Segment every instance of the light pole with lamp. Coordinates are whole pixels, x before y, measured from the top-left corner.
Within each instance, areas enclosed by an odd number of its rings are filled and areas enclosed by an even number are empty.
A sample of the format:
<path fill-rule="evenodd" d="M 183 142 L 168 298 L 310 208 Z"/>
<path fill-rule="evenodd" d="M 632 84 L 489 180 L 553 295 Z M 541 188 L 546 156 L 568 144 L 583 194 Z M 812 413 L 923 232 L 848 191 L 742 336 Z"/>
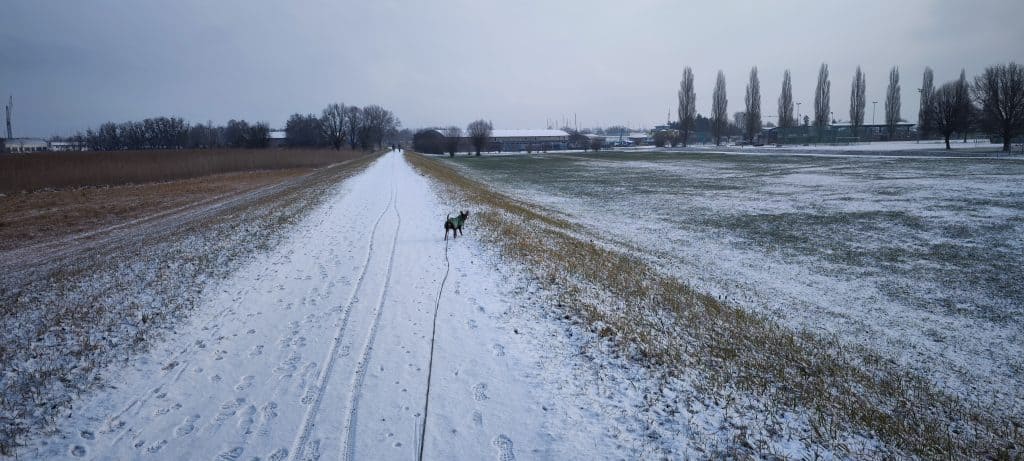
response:
<path fill-rule="evenodd" d="M 918 138 L 917 142 L 919 145 L 922 135 L 922 133 L 920 125 L 920 116 L 919 119 L 917 128 L 918 134 Z M 917 90 L 919 94 L 919 99 L 920 101 L 920 97 L 923 93 L 923 88 L 918 88 Z"/>
<path fill-rule="evenodd" d="M 875 125 L 875 117 L 877 101 L 873 101 L 872 104 L 873 104 L 872 119 L 872 129 L 873 133 L 877 131 L 877 126 L 873 126 Z"/>

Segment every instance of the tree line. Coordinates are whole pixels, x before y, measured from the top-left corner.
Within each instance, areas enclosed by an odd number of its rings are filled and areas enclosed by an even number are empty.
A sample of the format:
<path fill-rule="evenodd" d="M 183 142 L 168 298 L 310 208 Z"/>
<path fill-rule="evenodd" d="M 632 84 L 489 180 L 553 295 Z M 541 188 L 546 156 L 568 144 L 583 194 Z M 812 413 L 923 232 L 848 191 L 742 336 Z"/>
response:
<path fill-rule="evenodd" d="M 133 150 L 236 147 L 241 148 L 259 148 L 268 146 L 270 127 L 265 123 L 260 122 L 251 124 L 244 120 L 231 120 L 225 125 L 218 126 L 211 123 L 204 124 L 200 123 L 190 124 L 177 117 L 155 117 L 136 121 L 129 121 L 120 123 L 106 122 L 102 124 L 95 130 L 91 128 L 65 139 L 71 142 L 77 142 L 91 150 L 105 151 L 118 150 Z"/>
<path fill-rule="evenodd" d="M 489 147 L 493 126 L 489 120 L 479 119 L 469 123 L 464 133 L 459 126 L 452 126 L 440 128 L 426 128 L 418 130 L 413 137 L 413 148 L 418 151 L 433 154 L 449 153 L 452 157 L 464 145 L 464 141 L 469 144 L 464 146 L 473 150 L 477 156 Z"/>
<path fill-rule="evenodd" d="M 1003 150 L 1008 152 L 1014 138 L 1024 132 L 1024 66 L 1012 62 L 990 66 L 969 82 L 963 69 L 958 79 L 945 83 L 936 90 L 933 85 L 933 72 L 929 67 L 924 70 L 917 133 L 922 137 L 942 135 L 948 148 L 952 133 L 966 134 L 969 129 L 978 129 L 998 135 L 1002 139 Z M 677 140 L 685 146 L 690 142 L 691 133 L 709 131 L 716 145 L 738 128 L 747 141 L 752 142 L 762 129 L 761 97 L 757 66 L 750 71 L 744 99 L 744 111 L 735 113 L 733 124 L 729 122 L 725 75 L 719 69 L 712 94 L 711 116 L 705 119 L 696 112 L 696 96 L 693 70 L 689 67 L 684 68 L 677 96 L 678 103 L 676 128 L 679 132 Z M 803 125 L 814 127 L 820 137 L 835 120 L 830 106 L 831 84 L 828 65 L 824 63 L 819 68 L 812 113 L 803 117 Z M 890 69 L 883 108 L 886 131 L 891 139 L 896 134 L 898 125 L 901 121 L 901 89 L 899 68 L 894 66 Z M 866 102 L 866 76 L 858 65 L 851 83 L 849 114 L 851 135 L 858 137 L 864 125 Z M 788 69 L 784 73 L 778 101 L 778 128 L 793 128 L 801 122 L 794 116 L 791 75 Z"/>
<path fill-rule="evenodd" d="M 293 147 L 331 147 L 338 149 L 345 144 L 353 149 L 360 147 L 364 149 L 375 147 L 383 147 L 384 141 L 398 138 L 401 124 L 391 111 L 377 105 L 371 105 L 364 107 L 350 106 L 340 103 L 334 103 L 324 108 L 319 117 L 314 114 L 294 114 L 287 120 L 285 128 L 287 145 Z"/>
<path fill-rule="evenodd" d="M 271 128 L 264 122 L 251 123 L 244 120 L 230 120 L 224 125 L 215 125 L 211 122 L 191 124 L 178 117 L 154 117 L 136 121 L 128 121 L 120 123 L 107 122 L 65 139 L 82 145 L 90 149 L 103 151 L 118 150 L 239 148 L 264 148 L 269 145 Z M 286 147 L 332 147 L 339 150 L 344 144 L 354 149 L 358 147 L 366 149 L 383 146 L 385 141 L 399 137 L 400 122 L 391 111 L 373 104 L 362 108 L 336 103 L 327 106 L 320 116 L 293 114 L 286 123 Z"/>

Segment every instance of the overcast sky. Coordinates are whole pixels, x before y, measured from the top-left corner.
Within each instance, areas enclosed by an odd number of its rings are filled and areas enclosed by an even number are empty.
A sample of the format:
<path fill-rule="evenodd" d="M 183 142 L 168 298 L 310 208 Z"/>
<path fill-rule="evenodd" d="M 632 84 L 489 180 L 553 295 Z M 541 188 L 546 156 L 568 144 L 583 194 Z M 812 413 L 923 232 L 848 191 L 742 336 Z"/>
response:
<path fill-rule="evenodd" d="M 832 70 L 832 108 L 837 118 L 846 120 L 853 69 L 860 64 L 868 76 L 866 122 L 871 118 L 871 101 L 879 101 L 876 119 L 881 121 L 888 68 L 900 66 L 904 119 L 916 120 L 921 73 L 926 65 L 933 67 L 937 84 L 955 78 L 962 67 L 972 76 L 989 64 L 1024 60 L 1024 1 L 722 1 L 476 0 L 454 1 L 287 1 L 5 0 L 0 6 L 0 95 L 15 95 L 15 136 L 67 135 L 108 120 L 121 121 L 161 115 L 221 123 L 231 118 L 265 121 L 278 128 L 292 112 L 318 112 L 328 103 L 379 104 L 394 111 L 405 127 L 460 124 L 482 117 L 492 120 L 496 128 L 543 128 L 547 120 L 576 115 L 581 126 L 624 124 L 649 127 L 675 115 L 675 100 L 682 68 L 690 65 L 696 74 L 697 110 L 707 115 L 716 71 L 722 68 L 728 81 L 729 113 L 742 110 L 744 89 L 751 65 L 760 68 L 763 113 L 774 115 L 783 69 L 792 70 L 794 95 L 805 115 L 811 109 L 818 65 L 826 61 Z"/>

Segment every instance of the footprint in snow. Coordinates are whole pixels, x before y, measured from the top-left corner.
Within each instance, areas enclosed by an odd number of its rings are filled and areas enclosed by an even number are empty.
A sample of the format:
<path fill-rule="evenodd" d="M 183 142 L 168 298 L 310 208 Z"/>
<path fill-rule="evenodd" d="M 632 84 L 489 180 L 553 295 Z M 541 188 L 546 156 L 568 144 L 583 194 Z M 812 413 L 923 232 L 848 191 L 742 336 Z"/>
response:
<path fill-rule="evenodd" d="M 81 438 L 88 440 L 93 440 L 95 439 L 95 435 L 92 431 L 86 430 L 82 430 L 80 433 Z"/>
<path fill-rule="evenodd" d="M 195 415 L 191 415 L 185 418 L 182 424 L 178 426 L 174 429 L 174 435 L 179 438 L 186 436 L 192 433 L 195 429 L 195 424 L 200 420 L 200 415 L 196 414 Z"/>
<path fill-rule="evenodd" d="M 486 383 L 479 383 L 474 385 L 472 389 L 473 393 L 473 397 L 475 401 L 483 401 L 488 399 L 488 396 L 486 395 L 487 385 Z"/>
<path fill-rule="evenodd" d="M 495 356 L 500 357 L 504 356 L 505 354 L 505 350 L 503 345 L 499 344 L 494 344 L 492 347 L 493 352 Z"/>
<path fill-rule="evenodd" d="M 245 408 L 239 416 L 239 419 L 237 425 L 240 433 L 247 435 L 252 434 L 252 427 L 255 422 L 255 417 L 257 410 L 254 405 L 250 405 Z"/>
<path fill-rule="evenodd" d="M 513 442 L 506 434 L 501 434 L 495 438 L 492 443 L 498 449 L 499 455 L 498 459 L 501 461 L 512 461 L 516 459 L 513 450 Z"/>
<path fill-rule="evenodd" d="M 279 415 L 276 411 L 277 407 L 276 402 L 270 401 L 261 407 L 260 426 L 258 431 L 259 435 L 264 436 L 268 435 L 270 431 L 270 422 Z"/>
<path fill-rule="evenodd" d="M 168 443 L 167 440 L 161 440 L 147 447 L 146 451 L 149 453 L 157 453 Z"/>
<path fill-rule="evenodd" d="M 219 453 L 215 459 L 217 461 L 235 461 L 239 459 L 244 451 L 244 447 L 234 447 L 229 450 Z"/>
<path fill-rule="evenodd" d="M 70 453 L 72 456 L 79 457 L 84 457 L 87 453 L 87 451 L 85 447 L 81 445 L 76 445 L 71 448 Z"/>
<path fill-rule="evenodd" d="M 267 456 L 269 461 L 284 461 L 287 457 L 289 453 L 286 448 L 279 448 Z"/>
<path fill-rule="evenodd" d="M 250 375 L 247 375 L 242 377 L 238 384 L 234 387 L 236 391 L 241 392 L 246 390 L 251 387 L 254 381 L 254 376 Z"/>
<path fill-rule="evenodd" d="M 216 415 L 215 419 L 217 423 L 220 423 L 235 415 L 240 407 L 245 403 L 245 398 L 237 398 L 235 399 L 226 401 L 220 405 L 220 412 Z"/>

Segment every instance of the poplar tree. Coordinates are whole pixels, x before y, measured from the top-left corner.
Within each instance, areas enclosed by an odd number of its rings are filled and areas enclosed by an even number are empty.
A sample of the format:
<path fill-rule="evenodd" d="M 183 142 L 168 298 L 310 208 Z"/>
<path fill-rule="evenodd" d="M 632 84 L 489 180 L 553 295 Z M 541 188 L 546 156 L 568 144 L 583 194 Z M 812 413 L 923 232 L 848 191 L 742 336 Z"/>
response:
<path fill-rule="evenodd" d="M 716 145 L 720 145 L 722 136 L 728 125 L 728 120 L 726 86 L 725 77 L 723 71 L 719 70 L 717 74 L 716 82 L 713 93 L 712 118 L 712 134 L 715 139 Z"/>
<path fill-rule="evenodd" d="M 814 124 L 818 132 L 819 138 L 823 136 L 825 128 L 830 122 L 830 90 L 829 69 L 827 64 L 823 63 L 819 70 L 818 80 L 815 95 L 814 106 L 815 110 L 814 115 Z"/>
<path fill-rule="evenodd" d="M 694 79 L 691 67 L 685 67 L 680 84 L 680 89 L 678 93 L 678 112 L 681 140 L 683 147 L 687 147 L 690 132 L 692 131 L 694 126 L 696 113 L 695 106 L 695 100 Z"/>
<path fill-rule="evenodd" d="M 890 72 L 886 98 L 885 103 L 885 112 L 887 128 L 890 140 L 895 137 L 896 129 L 897 125 L 900 121 L 901 102 L 900 95 L 899 74 L 898 67 L 894 66 Z"/>
<path fill-rule="evenodd" d="M 761 105 L 761 101 L 757 68 L 755 65 L 750 72 L 750 79 L 746 88 L 745 101 L 746 116 L 745 117 L 745 127 L 746 137 L 748 142 L 753 142 L 754 137 L 760 132 L 762 126 Z"/>

